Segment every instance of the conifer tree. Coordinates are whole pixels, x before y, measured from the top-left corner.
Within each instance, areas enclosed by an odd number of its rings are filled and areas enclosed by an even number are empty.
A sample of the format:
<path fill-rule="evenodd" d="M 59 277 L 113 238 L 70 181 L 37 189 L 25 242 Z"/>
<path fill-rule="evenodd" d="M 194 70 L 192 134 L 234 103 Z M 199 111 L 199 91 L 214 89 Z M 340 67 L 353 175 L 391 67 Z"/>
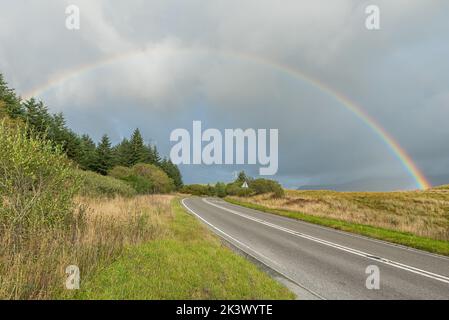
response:
<path fill-rule="evenodd" d="M 178 167 L 172 163 L 173 162 L 169 159 L 164 158 L 161 162 L 160 166 L 165 173 L 173 180 L 174 184 L 177 189 L 181 188 L 183 186 L 182 177 Z"/>
<path fill-rule="evenodd" d="M 155 145 L 151 145 L 149 144 L 147 148 L 147 157 L 146 162 L 150 164 L 153 164 L 159 166 L 161 163 L 161 158 L 158 151 L 156 146 Z"/>
<path fill-rule="evenodd" d="M 248 178 L 245 172 L 244 171 L 240 171 L 242 172 L 239 172 L 238 176 L 235 182 L 242 183 L 247 182 L 248 180 Z"/>
<path fill-rule="evenodd" d="M 85 134 L 81 136 L 81 149 L 79 163 L 80 167 L 85 170 L 95 170 L 95 166 L 97 162 L 96 146 L 94 142 L 90 137 L 89 135 Z"/>
<path fill-rule="evenodd" d="M 139 129 L 137 127 L 133 133 L 130 142 L 130 166 L 132 166 L 138 163 L 142 163 L 145 162 L 146 158 L 147 151 L 144 145 L 143 139 Z"/>
<path fill-rule="evenodd" d="M 115 165 L 118 165 L 127 167 L 131 167 L 131 144 L 127 138 L 124 138 L 121 142 L 113 148 L 114 155 Z"/>
<path fill-rule="evenodd" d="M 23 103 L 23 109 L 24 117 L 23 115 L 25 121 L 35 133 L 42 134 L 47 134 L 51 126 L 52 117 L 49 113 L 47 108 L 42 101 L 36 101 L 33 97 Z"/>
<path fill-rule="evenodd" d="M 7 83 L 4 79 L 2 74 L 0 72 L 0 101 L 3 101 L 6 109 L 7 115 L 12 118 L 19 118 L 23 116 L 23 110 L 21 104 L 20 98 L 15 94 L 14 90 L 9 88 Z"/>
<path fill-rule="evenodd" d="M 113 159 L 111 147 L 111 143 L 109 137 L 105 134 L 102 138 L 96 150 L 96 161 L 95 170 L 99 173 L 103 175 L 107 175 L 108 171 L 112 168 L 113 163 Z"/>

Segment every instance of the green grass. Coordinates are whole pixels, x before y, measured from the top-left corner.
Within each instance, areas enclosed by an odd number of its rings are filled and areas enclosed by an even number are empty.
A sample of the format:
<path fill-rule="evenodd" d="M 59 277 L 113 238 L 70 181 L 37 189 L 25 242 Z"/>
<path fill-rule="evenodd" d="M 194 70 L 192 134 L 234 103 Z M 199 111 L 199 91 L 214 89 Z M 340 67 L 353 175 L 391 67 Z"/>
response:
<path fill-rule="evenodd" d="M 120 180 L 113 177 L 107 176 L 103 176 L 97 173 L 89 171 L 76 170 L 77 174 L 81 177 L 82 181 L 82 185 L 79 194 L 83 196 L 98 197 L 112 197 L 116 196 L 131 197 L 137 194 L 136 190 L 134 189 L 126 183 Z"/>
<path fill-rule="evenodd" d="M 367 225 L 354 223 L 330 218 L 314 216 L 294 211 L 268 208 L 260 205 L 241 201 L 229 198 L 224 199 L 231 203 L 253 209 L 299 220 L 340 230 L 354 233 L 369 237 L 394 243 L 443 255 L 449 256 L 449 242 L 417 236 L 410 233 L 396 231 Z"/>
<path fill-rule="evenodd" d="M 234 253 L 222 244 L 219 239 L 184 210 L 177 199 L 173 202 L 174 210 L 174 216 L 170 224 L 168 236 L 137 246 L 129 247 L 124 255 L 111 264 L 92 275 L 81 284 L 81 289 L 74 298 L 81 299 L 292 299 L 295 295 L 244 258 Z"/>

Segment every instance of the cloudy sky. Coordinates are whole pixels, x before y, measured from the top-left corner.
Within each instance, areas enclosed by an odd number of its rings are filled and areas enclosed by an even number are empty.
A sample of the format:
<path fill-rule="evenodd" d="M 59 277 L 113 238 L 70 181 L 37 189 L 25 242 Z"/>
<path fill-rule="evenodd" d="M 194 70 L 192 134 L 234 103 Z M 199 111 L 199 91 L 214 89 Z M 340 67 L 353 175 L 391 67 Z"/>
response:
<path fill-rule="evenodd" d="M 162 154 L 168 155 L 172 145 L 169 140 L 170 132 L 177 127 L 191 129 L 193 120 L 201 120 L 205 128 L 279 128 L 279 171 L 275 177 L 288 187 L 323 186 L 341 189 L 387 190 L 417 187 L 414 179 L 378 135 L 334 97 L 314 84 L 319 82 L 358 105 L 394 137 L 433 184 L 449 183 L 449 3 L 444 0 L 371 0 L 306 1 L 294 0 L 181 0 L 70 0 L 0 0 L 0 71 L 20 95 L 35 94 L 47 104 L 52 112 L 63 111 L 71 128 L 80 133 L 87 133 L 97 140 L 106 132 L 115 143 L 139 127 L 148 141 L 157 144 Z M 186 182 L 211 182 L 233 179 L 233 172 L 242 167 L 229 166 L 180 166 Z M 370 4 L 379 5 L 381 29 L 373 32 L 365 28 L 365 7 Z M 75 31 L 65 28 L 65 8 L 73 3 L 80 8 L 81 28 Z M 259 166 L 246 166 L 252 176 L 257 176 Z M 305 80 L 285 68 L 306 75 Z"/>

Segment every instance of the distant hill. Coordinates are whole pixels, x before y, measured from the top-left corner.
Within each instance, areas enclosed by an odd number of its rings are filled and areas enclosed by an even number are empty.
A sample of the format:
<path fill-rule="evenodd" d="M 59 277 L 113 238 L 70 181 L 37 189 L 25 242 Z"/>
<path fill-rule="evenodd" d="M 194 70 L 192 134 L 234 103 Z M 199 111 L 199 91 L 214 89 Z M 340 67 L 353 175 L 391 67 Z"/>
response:
<path fill-rule="evenodd" d="M 440 185 L 442 186 L 437 186 L 432 188 L 432 189 L 439 190 L 448 190 L 449 192 L 449 185 Z"/>
<path fill-rule="evenodd" d="M 433 175 L 427 176 L 433 186 L 437 186 L 438 188 L 443 187 L 448 188 L 449 178 L 449 174 L 443 174 L 439 175 Z"/>
<path fill-rule="evenodd" d="M 409 177 L 398 177 L 394 178 L 388 177 L 375 177 L 373 178 L 366 178 L 349 181 L 338 184 L 318 184 L 304 185 L 297 188 L 297 190 L 319 190 L 342 191 L 387 191 L 410 190 L 416 189 L 415 184 L 411 183 Z M 441 175 L 437 176 L 427 176 L 433 186 L 436 186 L 432 189 L 449 189 L 449 175 Z"/>
<path fill-rule="evenodd" d="M 410 184 L 410 179 L 406 177 L 399 177 L 395 178 L 387 177 L 379 177 L 377 178 L 367 178 L 354 180 L 337 184 L 327 184 L 305 185 L 298 187 L 297 190 L 319 190 L 342 191 L 386 191 L 407 190 L 412 190 L 416 188 L 413 184 Z"/>
<path fill-rule="evenodd" d="M 341 185 L 328 185 L 324 184 L 322 185 L 304 185 L 297 188 L 297 190 L 323 190 L 338 191 L 341 189 Z"/>

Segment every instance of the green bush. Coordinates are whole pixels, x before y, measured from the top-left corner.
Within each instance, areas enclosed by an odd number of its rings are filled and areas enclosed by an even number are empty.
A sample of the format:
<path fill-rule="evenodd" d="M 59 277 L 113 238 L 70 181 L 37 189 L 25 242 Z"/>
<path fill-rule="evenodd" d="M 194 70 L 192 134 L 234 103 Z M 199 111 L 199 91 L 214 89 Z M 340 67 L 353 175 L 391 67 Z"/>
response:
<path fill-rule="evenodd" d="M 167 193 L 171 192 L 175 190 L 175 186 L 173 180 L 160 168 L 154 165 L 148 164 L 139 163 L 132 167 L 132 170 L 139 176 L 151 181 L 152 185 L 152 193 Z"/>
<path fill-rule="evenodd" d="M 236 196 L 245 197 L 257 194 L 272 193 L 274 197 L 284 197 L 284 191 L 280 184 L 274 180 L 262 179 L 257 179 L 253 180 L 248 178 L 249 186 L 248 188 L 242 188 L 243 181 L 237 180 L 226 185 L 219 181 L 215 186 L 196 184 L 182 186 L 179 192 L 200 196 L 218 196 L 216 197 Z"/>
<path fill-rule="evenodd" d="M 0 227 L 12 227 L 18 231 L 33 227 L 45 225 L 49 226 L 62 225 L 67 220 L 72 218 L 73 210 L 73 197 L 76 193 L 79 185 L 79 181 L 70 162 L 60 148 L 54 146 L 51 142 L 38 138 L 34 135 L 28 136 L 26 128 L 12 127 L 3 120 L 0 124 L 0 198 L 1 203 L 0 212 Z"/>
<path fill-rule="evenodd" d="M 152 181 L 136 174 L 131 168 L 121 166 L 117 166 L 110 170 L 109 175 L 114 178 L 119 179 L 133 188 L 139 194 L 148 194 L 153 193 L 153 189 L 154 189 Z"/>
<path fill-rule="evenodd" d="M 222 198 L 226 197 L 226 185 L 224 183 L 218 182 L 215 186 L 215 195 L 218 197 Z"/>
<path fill-rule="evenodd" d="M 147 164 L 137 164 L 133 167 L 129 168 L 121 166 L 117 166 L 110 170 L 109 175 L 113 177 L 121 180 L 127 183 L 135 189 L 140 194 L 165 193 L 172 192 L 175 188 L 173 180 L 169 178 L 163 170 L 153 165 Z"/>
<path fill-rule="evenodd" d="M 214 196 L 215 194 L 215 190 L 213 186 L 207 185 L 196 184 L 192 184 L 190 185 L 185 185 L 179 190 L 180 192 L 197 196 Z"/>
<path fill-rule="evenodd" d="M 252 192 L 256 194 L 273 193 L 274 197 L 275 197 L 279 198 L 284 196 L 284 191 L 282 187 L 277 181 L 266 179 L 261 178 L 259 179 L 251 180 L 249 184 L 249 186 Z"/>
<path fill-rule="evenodd" d="M 252 193 L 250 189 L 248 188 L 242 188 L 240 182 L 235 182 L 227 185 L 226 186 L 226 191 L 227 195 L 234 196 L 239 196 L 243 197 L 248 196 Z"/>
<path fill-rule="evenodd" d="M 120 179 L 124 179 L 134 174 L 132 170 L 130 168 L 122 166 L 116 166 L 108 172 L 109 175 L 115 178 Z"/>
<path fill-rule="evenodd" d="M 133 196 L 137 194 L 136 190 L 133 187 L 122 181 L 113 177 L 105 176 L 89 171 L 76 170 L 82 181 L 81 185 L 80 194 L 84 196 L 109 197 L 120 196 L 129 197 Z"/>

